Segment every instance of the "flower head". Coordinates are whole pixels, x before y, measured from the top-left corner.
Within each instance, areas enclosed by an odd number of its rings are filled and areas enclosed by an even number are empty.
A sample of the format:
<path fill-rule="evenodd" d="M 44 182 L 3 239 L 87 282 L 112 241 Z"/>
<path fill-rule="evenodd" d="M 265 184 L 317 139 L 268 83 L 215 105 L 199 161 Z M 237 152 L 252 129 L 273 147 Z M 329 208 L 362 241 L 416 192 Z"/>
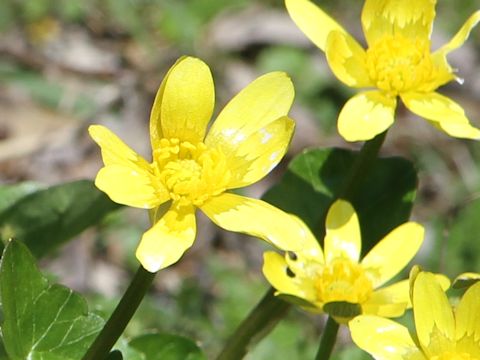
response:
<path fill-rule="evenodd" d="M 375 359 L 390 360 L 480 360 L 480 283 L 476 283 L 467 290 L 456 307 L 452 308 L 444 291 L 446 287 L 439 277 L 427 272 L 420 272 L 412 281 L 412 299 L 416 333 L 416 340 L 412 339 L 407 328 L 393 321 L 375 316 L 360 316 L 352 320 L 349 324 L 353 340 L 358 346 L 371 354 Z"/>
<path fill-rule="evenodd" d="M 309 0 L 285 0 L 287 8 L 292 18 L 299 27 L 321 50 L 325 51 L 330 68 L 339 80 L 351 87 L 376 89 L 362 92 L 350 99 L 344 106 L 339 115 L 338 124 L 339 133 L 348 141 L 369 140 L 392 126 L 398 96 L 413 113 L 426 119 L 434 126 L 454 137 L 480 139 L 480 130 L 471 126 L 461 106 L 450 99 L 436 92 L 437 88 L 456 78 L 454 71 L 447 61 L 447 55 L 462 45 L 468 37 L 471 30 L 480 20 L 480 11 L 475 12 L 448 43 L 432 53 L 430 36 L 435 15 L 436 0 L 365 0 L 361 19 L 368 46 L 366 50 L 340 25 Z"/>
<path fill-rule="evenodd" d="M 413 222 L 404 223 L 387 234 L 364 258 L 360 260 L 361 246 L 361 238 L 358 217 L 350 203 L 339 199 L 329 209 L 326 221 L 326 233 L 323 250 L 305 224 L 298 219 L 308 235 L 304 248 L 300 251 L 282 256 L 275 252 L 265 252 L 264 257 L 263 273 L 280 295 L 292 300 L 298 299 L 302 306 L 308 310 L 329 313 L 339 322 L 347 321 L 359 314 L 375 314 L 388 317 L 401 316 L 409 304 L 408 279 L 379 289 L 403 269 L 416 253 L 423 241 L 424 230 L 422 226 Z"/>
<path fill-rule="evenodd" d="M 256 79 L 229 102 L 211 126 L 206 136 L 207 126 L 214 108 L 214 87 L 211 73 L 207 65 L 199 59 L 183 56 L 171 68 L 164 79 L 155 98 L 150 119 L 150 136 L 153 160 L 149 162 L 136 153 L 105 127 L 97 125 L 91 126 L 89 130 L 92 137 L 101 148 L 105 166 L 99 171 L 95 181 L 96 186 L 107 194 L 113 201 L 130 206 L 149 209 L 154 225 L 143 236 L 136 253 L 138 259 L 147 270 L 153 272 L 175 263 L 192 244 L 196 234 L 195 208 L 199 208 L 216 224 L 228 230 L 247 233 L 265 240 L 283 249 L 293 249 L 301 246 L 303 229 L 288 215 L 265 202 L 226 192 L 226 190 L 247 186 L 263 178 L 281 159 L 286 151 L 294 129 L 294 123 L 287 115 L 293 100 L 294 92 L 291 80 L 282 72 L 273 72 Z"/>

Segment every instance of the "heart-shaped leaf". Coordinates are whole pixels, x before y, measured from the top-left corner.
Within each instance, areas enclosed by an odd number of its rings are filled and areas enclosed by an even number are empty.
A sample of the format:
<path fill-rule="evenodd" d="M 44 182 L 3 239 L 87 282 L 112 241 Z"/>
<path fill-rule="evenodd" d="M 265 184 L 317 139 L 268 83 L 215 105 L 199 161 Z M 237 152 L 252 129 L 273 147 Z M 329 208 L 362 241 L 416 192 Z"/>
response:
<path fill-rule="evenodd" d="M 9 358 L 13 360 L 28 359 L 76 360 L 81 359 L 86 350 L 103 326 L 104 322 L 102 318 L 88 311 L 86 302 L 80 295 L 63 286 L 55 284 L 51 285 L 38 269 L 34 258 L 25 245 L 18 241 L 12 239 L 6 247 L 0 265 L 0 296 L 4 318 L 1 328 L 3 336 L 4 345 Z"/>
<path fill-rule="evenodd" d="M 108 213 L 120 207 L 120 205 L 113 202 L 103 193 L 96 189 L 92 182 L 87 180 L 80 180 L 55 186 L 34 192 L 22 197 L 11 205 L 0 211 L 0 237 L 4 244 L 12 237 L 25 243 L 36 257 L 41 257 L 90 226 L 96 224 Z"/>
<path fill-rule="evenodd" d="M 298 156 L 289 164 L 288 171 L 277 185 L 273 187 L 265 194 L 264 199 L 284 210 L 297 215 L 304 220 L 322 242 L 323 232 L 318 229 L 323 229 L 327 211 L 330 206 L 340 195 L 359 155 L 358 152 L 342 149 L 328 148 L 307 150 Z M 417 177 L 415 169 L 410 161 L 397 157 L 390 158 L 377 158 L 372 165 L 367 173 L 356 179 L 355 190 L 350 197 L 345 199 L 352 203 L 359 217 L 362 236 L 362 251 L 365 253 L 395 227 L 408 220 L 416 193 Z"/>

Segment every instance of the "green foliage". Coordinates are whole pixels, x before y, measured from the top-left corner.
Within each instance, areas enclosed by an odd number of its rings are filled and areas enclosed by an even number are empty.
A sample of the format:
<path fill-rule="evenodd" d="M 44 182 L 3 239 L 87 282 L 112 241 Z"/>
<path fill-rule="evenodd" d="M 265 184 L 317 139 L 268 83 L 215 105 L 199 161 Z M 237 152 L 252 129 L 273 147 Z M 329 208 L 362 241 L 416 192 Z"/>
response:
<path fill-rule="evenodd" d="M 173 334 L 165 333 L 150 333 L 148 334 L 143 334 L 132 339 L 128 343 L 124 340 L 120 342 L 120 346 L 109 354 L 108 360 L 195 360 L 207 360 L 201 349 L 191 340 L 185 337 Z"/>
<path fill-rule="evenodd" d="M 4 212 L 7 209 L 22 198 L 29 194 L 39 190 L 43 187 L 39 184 L 31 182 L 24 182 L 16 184 L 0 186 L 0 213 Z"/>
<path fill-rule="evenodd" d="M 346 179 L 358 156 L 358 152 L 335 148 L 307 150 L 290 162 L 288 171 L 279 183 L 268 191 L 264 197 L 269 202 L 285 210 L 301 217 L 321 241 L 323 237 L 318 230 L 323 227 L 327 211 L 332 202 L 338 198 L 343 190 Z M 403 158 L 377 158 L 369 172 L 355 184 L 356 190 L 348 200 L 352 203 L 359 217 L 362 235 L 363 252 L 367 251 L 390 231 L 397 226 L 407 221 L 409 217 L 416 191 L 417 179 L 416 171 L 411 163 Z"/>
<path fill-rule="evenodd" d="M 249 3 L 245 0 L 226 1 L 224 0 L 200 0 L 178 1 L 160 0 L 159 6 L 162 10 L 161 17 L 159 24 L 160 30 L 170 39 L 180 45 L 180 47 L 191 48 L 195 39 L 201 34 L 204 27 L 208 20 L 209 20 L 227 6 L 238 9 Z"/>
<path fill-rule="evenodd" d="M 88 311 L 86 302 L 80 295 L 63 286 L 55 284 L 51 285 L 38 269 L 32 256 L 25 245 L 20 242 L 13 240 L 6 246 L 0 267 L 0 295 L 4 317 L 2 327 L 3 341 L 10 360 L 28 359 L 46 359 L 59 360 L 80 359 L 103 325 L 103 320 L 98 316 Z"/>
<path fill-rule="evenodd" d="M 460 211 L 459 211 L 451 228 L 447 239 L 445 248 L 443 248 L 445 259 L 443 271 L 448 275 L 454 277 L 466 271 L 475 271 L 480 272 L 480 240 L 479 242 L 480 226 L 479 218 L 480 216 L 480 199 L 477 199 Z M 440 233 L 437 237 L 441 237 Z"/>
<path fill-rule="evenodd" d="M 191 340 L 181 336 L 170 334 L 150 334 L 142 335 L 133 339 L 129 342 L 129 346 L 136 350 L 138 352 L 143 355 L 142 359 L 149 360 L 205 360 L 206 358 L 198 346 Z"/>
<path fill-rule="evenodd" d="M 96 189 L 91 181 L 81 180 L 52 187 L 34 192 L 18 198 L 14 203 L 0 211 L 0 238 L 4 243 L 13 238 L 20 240 L 25 243 L 36 257 L 40 257 L 46 254 L 90 226 L 95 225 L 106 214 L 120 207 L 120 205 L 114 203 L 103 193 Z M 11 192 L 18 194 L 20 190 L 16 188 L 11 188 Z"/>

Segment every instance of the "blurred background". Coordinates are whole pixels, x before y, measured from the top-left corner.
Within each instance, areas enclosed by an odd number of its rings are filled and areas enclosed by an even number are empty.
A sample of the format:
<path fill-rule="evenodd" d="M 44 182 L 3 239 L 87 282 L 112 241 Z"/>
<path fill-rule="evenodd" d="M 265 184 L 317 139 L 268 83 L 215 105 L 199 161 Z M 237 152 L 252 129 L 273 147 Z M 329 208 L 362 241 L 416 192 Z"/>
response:
<path fill-rule="evenodd" d="M 82 178 L 93 179 L 101 165 L 100 151 L 85 131 L 90 124 L 105 124 L 138 152 L 149 158 L 148 117 L 153 98 L 166 71 L 180 55 L 198 56 L 211 66 L 216 85 L 217 113 L 232 96 L 256 77 L 268 71 L 281 70 L 290 73 L 296 88 L 296 101 L 290 115 L 298 122 L 290 153 L 267 179 L 245 190 L 248 196 L 260 197 L 284 172 L 289 160 L 304 148 L 316 146 L 359 147 L 344 142 L 336 132 L 336 118 L 341 107 L 353 92 L 335 79 L 326 64 L 325 56 L 294 26 L 280 0 L 83 0 L 1 0 L 0 5 L 0 184 L 4 185 L 22 182 L 43 186 Z M 210 358 L 218 352 L 222 343 L 269 287 L 261 274 L 262 243 L 242 235 L 223 232 L 199 215 L 199 232 L 194 246 L 178 264 L 163 271 L 157 276 L 154 288 L 127 329 L 127 338 L 147 329 L 174 332 L 197 339 Z M 427 240 L 417 260 L 430 270 L 444 272 L 452 278 L 465 270 L 480 271 L 480 181 L 480 143 L 448 138 L 399 106 L 395 124 L 389 132 L 382 154 L 403 156 L 413 161 L 419 170 L 419 189 L 412 217 L 427 226 Z M 125 208 L 110 215 L 96 229 L 89 229 L 40 264 L 58 281 L 86 295 L 91 307 L 106 315 L 112 310 L 138 266 L 134 253 L 138 240 L 149 225 L 146 211 Z M 324 319 L 293 309 L 287 318 L 249 355 L 248 359 L 309 359 L 315 352 Z M 465 45 L 450 56 L 450 61 L 465 81 L 463 85 L 452 83 L 440 90 L 461 104 L 474 124 L 480 127 L 480 28 L 476 28 Z M 434 49 L 448 41 L 480 3 L 473 0 L 441 0 L 438 5 L 433 37 Z M 351 0 L 325 0 L 320 4 L 364 44 L 359 17 L 363 2 Z M 337 359 L 358 359 L 369 358 L 349 345 L 347 334 L 342 334 Z"/>

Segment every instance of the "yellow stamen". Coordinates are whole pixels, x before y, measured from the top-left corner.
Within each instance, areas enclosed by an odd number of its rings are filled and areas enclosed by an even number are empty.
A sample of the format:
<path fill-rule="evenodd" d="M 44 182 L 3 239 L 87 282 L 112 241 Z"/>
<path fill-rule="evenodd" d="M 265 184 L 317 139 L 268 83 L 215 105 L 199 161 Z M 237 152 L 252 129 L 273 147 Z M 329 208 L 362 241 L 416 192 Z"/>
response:
<path fill-rule="evenodd" d="M 439 71 L 432 59 L 430 52 L 430 42 L 425 39 L 420 39 L 412 40 L 399 34 L 394 36 L 388 35 L 384 37 L 371 46 L 367 51 L 366 63 L 370 79 L 380 89 L 391 93 L 397 95 L 402 92 L 411 90 L 420 91 L 430 91 L 434 89 L 437 84 L 432 84 L 438 77 Z"/>
<path fill-rule="evenodd" d="M 337 258 L 325 265 L 319 273 L 315 284 L 317 290 L 318 300 L 323 303 L 343 301 L 360 304 L 368 300 L 373 290 L 371 281 L 369 280 L 361 266 L 345 258 Z"/>
<path fill-rule="evenodd" d="M 231 174 L 227 167 L 226 159 L 223 153 L 216 149 L 207 148 L 205 144 L 201 142 L 194 144 L 187 142 L 180 142 L 177 138 L 167 139 L 163 138 L 160 143 L 160 147 L 155 150 L 153 154 L 154 162 L 154 170 L 160 180 L 170 193 L 171 199 L 192 203 L 197 206 L 201 205 L 209 198 L 225 191 L 231 176 Z"/>

